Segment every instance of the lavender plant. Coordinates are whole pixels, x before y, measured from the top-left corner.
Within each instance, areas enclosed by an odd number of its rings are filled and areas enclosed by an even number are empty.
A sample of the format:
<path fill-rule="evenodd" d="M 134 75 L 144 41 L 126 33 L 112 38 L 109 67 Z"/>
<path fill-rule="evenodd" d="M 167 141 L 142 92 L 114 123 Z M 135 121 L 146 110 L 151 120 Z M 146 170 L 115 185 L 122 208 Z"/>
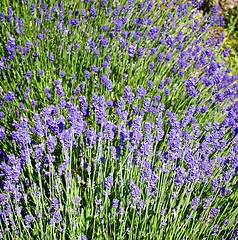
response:
<path fill-rule="evenodd" d="M 190 4 L 163 1 L 156 4 L 152 1 L 79 1 L 63 2 L 50 1 L 46 4 L 42 1 L 24 1 L 12 3 L 6 0 L 1 3 L 0 28 L 2 36 L 0 48 L 1 57 L 0 64 L 1 87 L 0 168 L 1 191 L 0 196 L 0 232 L 3 239 L 92 239 L 236 239 L 238 232 L 237 176 L 238 168 L 238 127 L 237 76 L 232 76 L 226 62 L 228 50 L 219 50 L 223 37 L 212 33 L 213 27 L 223 24 L 223 18 L 216 15 L 217 8 L 213 8 L 212 15 L 203 17 L 197 12 L 202 2 L 194 1 Z"/>

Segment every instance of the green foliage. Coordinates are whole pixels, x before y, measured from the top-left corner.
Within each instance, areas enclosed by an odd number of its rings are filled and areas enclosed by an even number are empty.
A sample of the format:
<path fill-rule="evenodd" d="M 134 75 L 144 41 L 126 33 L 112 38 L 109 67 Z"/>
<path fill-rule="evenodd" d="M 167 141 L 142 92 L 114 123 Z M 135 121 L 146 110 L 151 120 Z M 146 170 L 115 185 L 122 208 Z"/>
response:
<path fill-rule="evenodd" d="M 231 68 L 233 73 L 236 74 L 238 73 L 238 6 L 235 6 L 235 7 L 231 9 L 226 13 L 225 14 L 225 30 L 227 34 L 226 35 L 224 42 L 224 46 L 229 46 L 230 48 L 230 54 L 228 58 L 229 65 Z"/>

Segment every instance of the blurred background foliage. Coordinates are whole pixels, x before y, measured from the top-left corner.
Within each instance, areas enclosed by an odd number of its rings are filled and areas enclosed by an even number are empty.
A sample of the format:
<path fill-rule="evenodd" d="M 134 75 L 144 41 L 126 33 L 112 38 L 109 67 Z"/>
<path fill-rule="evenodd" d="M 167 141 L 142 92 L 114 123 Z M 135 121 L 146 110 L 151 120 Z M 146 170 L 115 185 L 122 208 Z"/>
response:
<path fill-rule="evenodd" d="M 224 47 L 230 46 L 230 55 L 228 59 L 229 64 L 234 74 L 238 74 L 238 5 L 237 5 L 224 14 L 225 19 L 225 23 L 224 30 L 225 32 Z"/>
<path fill-rule="evenodd" d="M 230 49 L 228 59 L 228 63 L 230 68 L 231 68 L 233 74 L 238 74 L 238 0 L 203 0 L 203 3 L 200 8 L 201 12 L 201 14 L 205 15 L 206 14 L 211 14 L 213 6 L 219 6 L 220 8 L 220 14 L 224 16 L 224 18 L 225 24 L 223 28 L 215 29 L 214 29 L 218 35 L 222 32 L 224 33 L 224 37 L 223 46 L 225 50 L 228 46 Z M 190 1 L 190 0 L 187 2 L 200 2 L 198 1 Z"/>
<path fill-rule="evenodd" d="M 224 32 L 224 39 L 223 43 L 224 49 L 228 47 L 230 48 L 230 53 L 228 58 L 228 62 L 233 74 L 238 74 L 238 1 L 236 0 L 204 0 L 203 4 L 201 8 L 201 9 L 205 15 L 211 13 L 212 8 L 215 4 L 216 5 L 220 6 L 220 12 L 224 17 L 225 23 L 224 27 L 219 29 L 219 32 Z"/>

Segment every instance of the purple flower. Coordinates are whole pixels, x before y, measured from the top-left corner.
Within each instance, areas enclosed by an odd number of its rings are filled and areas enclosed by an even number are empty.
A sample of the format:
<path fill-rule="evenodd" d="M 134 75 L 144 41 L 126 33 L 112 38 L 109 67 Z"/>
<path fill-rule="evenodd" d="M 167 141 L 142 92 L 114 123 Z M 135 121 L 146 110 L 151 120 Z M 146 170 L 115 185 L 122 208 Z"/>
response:
<path fill-rule="evenodd" d="M 57 211 L 59 208 L 59 203 L 57 198 L 55 196 L 53 199 L 52 197 L 51 204 L 52 206 L 55 211 Z"/>
<path fill-rule="evenodd" d="M 12 7 L 8 7 L 8 15 L 6 17 L 9 22 L 12 22 L 14 20 L 13 16 L 13 12 Z"/>
<path fill-rule="evenodd" d="M 112 100 L 108 100 L 107 105 L 109 108 L 112 107 L 113 107 L 113 101 Z"/>
<path fill-rule="evenodd" d="M 53 153 L 55 149 L 57 142 L 56 143 L 56 138 L 54 136 L 50 135 L 47 137 L 47 149 L 49 153 Z"/>
<path fill-rule="evenodd" d="M 224 225 L 227 226 L 229 224 L 230 220 L 231 219 L 225 219 L 224 221 Z"/>
<path fill-rule="evenodd" d="M 121 43 L 121 47 L 122 49 L 126 49 L 127 43 L 127 41 L 126 40 L 122 40 Z M 130 52 L 134 54 L 135 51 L 131 51 L 134 49 L 130 49 Z M 129 50 L 129 49 L 128 48 L 128 50 Z"/>
<path fill-rule="evenodd" d="M 150 103 L 151 102 L 150 98 L 146 98 L 144 101 L 143 105 L 143 109 L 146 113 L 147 112 L 149 111 Z"/>
<path fill-rule="evenodd" d="M 0 140 L 2 140 L 5 136 L 5 127 L 3 126 L 1 127 L 0 128 Z"/>
<path fill-rule="evenodd" d="M 10 91 L 6 94 L 4 94 L 4 100 L 7 101 L 14 101 L 15 97 L 13 92 Z"/>
<path fill-rule="evenodd" d="M 210 213 L 210 218 L 214 218 L 219 212 L 220 211 L 220 207 L 216 208 L 211 208 Z"/>
<path fill-rule="evenodd" d="M 108 61 L 104 61 L 101 65 L 103 68 L 107 68 L 109 66 L 109 62 Z"/>
<path fill-rule="evenodd" d="M 141 47 L 139 47 L 137 51 L 139 59 L 140 58 L 142 57 L 144 53 L 144 49 Z"/>
<path fill-rule="evenodd" d="M 0 118 L 4 118 L 5 115 L 4 112 L 0 112 Z"/>
<path fill-rule="evenodd" d="M 42 144 L 37 145 L 35 146 L 34 157 L 36 160 L 40 160 L 43 156 L 44 152 L 44 145 Z"/>
<path fill-rule="evenodd" d="M 148 33 L 148 36 L 153 39 L 157 39 L 158 37 L 159 29 L 160 28 L 156 26 L 152 26 Z"/>
<path fill-rule="evenodd" d="M 17 130 L 12 132 L 12 137 L 13 141 L 17 142 L 19 145 L 24 146 L 28 145 L 31 141 L 29 131 L 28 123 L 27 119 L 21 118 L 20 123 L 18 126 Z"/>
<path fill-rule="evenodd" d="M 219 186 L 220 188 L 220 180 L 218 178 L 214 178 L 213 180 L 212 178 L 212 186 L 211 187 L 212 191 L 216 191 Z"/>
<path fill-rule="evenodd" d="M 55 83 L 56 88 L 56 92 L 58 96 L 63 97 L 65 94 L 63 88 L 61 84 L 61 81 L 60 80 L 56 80 Z"/>
<path fill-rule="evenodd" d="M 197 196 L 192 199 L 194 200 L 192 200 L 190 205 L 193 210 L 196 210 L 198 205 L 200 201 L 200 197 Z"/>
<path fill-rule="evenodd" d="M 168 53 L 166 56 L 166 62 L 169 62 L 170 61 L 172 57 L 172 53 Z"/>
<path fill-rule="evenodd" d="M 108 44 L 108 38 L 104 38 L 100 40 L 100 44 L 102 47 L 106 47 Z"/>
<path fill-rule="evenodd" d="M 106 85 L 106 87 L 107 91 L 111 92 L 113 88 L 112 86 L 112 82 L 103 74 L 101 76 L 101 83 Z"/>
<path fill-rule="evenodd" d="M 63 78 L 64 78 L 66 74 L 64 73 L 66 72 L 62 71 L 60 73 L 60 77 Z"/>
<path fill-rule="evenodd" d="M 172 48 L 174 45 L 175 41 L 173 37 L 174 36 L 170 36 L 166 39 L 166 43 Z"/>
<path fill-rule="evenodd" d="M 115 134 L 114 133 L 115 129 L 116 131 L 116 127 L 113 123 L 109 122 L 106 122 L 103 126 L 103 135 L 104 139 L 106 139 L 110 141 L 112 141 L 114 137 Z"/>
<path fill-rule="evenodd" d="M 16 48 L 15 38 L 11 37 L 10 37 L 8 41 L 9 46 L 12 48 Z"/>
<path fill-rule="evenodd" d="M 0 71 L 4 70 L 4 62 L 2 61 L 0 61 Z"/>
<path fill-rule="evenodd" d="M 41 76 L 45 73 L 44 72 L 43 70 L 38 70 L 38 75 Z"/>
<path fill-rule="evenodd" d="M 164 58 L 164 54 L 163 53 L 159 53 L 157 57 L 158 62 L 162 62 L 163 58 Z"/>
<path fill-rule="evenodd" d="M 74 82 L 76 79 L 76 75 L 74 74 L 72 74 L 71 77 L 72 82 Z"/>
<path fill-rule="evenodd" d="M 165 86 L 163 81 L 160 81 L 159 85 L 157 86 L 162 90 L 164 87 Z"/>
<path fill-rule="evenodd" d="M 145 88 L 143 86 L 139 86 L 137 90 L 137 96 L 136 94 L 137 98 L 141 98 L 145 96 L 147 92 Z"/>
<path fill-rule="evenodd" d="M 125 40 L 127 38 L 129 34 L 128 31 L 124 31 L 122 34 L 122 36 Z"/>
<path fill-rule="evenodd" d="M 4 22 L 5 19 L 4 12 L 0 12 L 0 21 L 3 25 L 5 21 Z"/>
<path fill-rule="evenodd" d="M 71 18 L 68 20 L 68 24 L 72 26 L 78 26 L 79 22 L 79 19 L 77 18 Z"/>
<path fill-rule="evenodd" d="M 217 224 L 215 225 L 210 228 L 213 234 L 213 236 L 217 236 L 217 234 L 219 230 L 219 226 Z"/>
<path fill-rule="evenodd" d="M 105 178 L 104 183 L 104 185 L 106 189 L 110 190 L 113 185 L 113 178 L 110 174 L 109 176 Z"/>
<path fill-rule="evenodd" d="M 134 105 L 132 109 L 132 114 L 135 115 L 137 114 L 138 110 L 138 106 L 136 105 Z"/>
<path fill-rule="evenodd" d="M 26 215 L 24 218 L 24 222 L 26 227 L 29 228 L 31 227 L 31 223 L 33 220 L 33 219 L 30 215 Z"/>
<path fill-rule="evenodd" d="M 90 128 L 86 130 L 85 129 L 86 141 L 89 145 L 96 144 L 97 140 L 97 135 L 95 129 L 92 127 Z"/>
<path fill-rule="evenodd" d="M 97 11 L 94 5 L 93 4 L 90 8 L 90 14 L 92 19 L 95 18 Z"/>
<path fill-rule="evenodd" d="M 99 51 L 96 49 L 94 49 L 94 55 L 96 58 L 99 54 Z"/>
<path fill-rule="evenodd" d="M 52 213 L 51 214 L 53 218 L 50 220 L 50 223 L 54 223 L 59 224 L 62 220 L 62 214 L 61 216 L 60 212 L 57 211 Z"/>
<path fill-rule="evenodd" d="M 135 184 L 133 179 L 132 179 L 129 181 L 130 185 L 131 195 L 134 200 L 140 199 L 141 191 L 139 187 Z"/>
<path fill-rule="evenodd" d="M 54 61 L 54 56 L 52 52 L 51 51 L 49 58 L 51 63 L 55 62 Z"/>
<path fill-rule="evenodd" d="M 148 83 L 148 87 L 151 89 L 153 87 L 154 83 L 153 81 L 149 80 Z"/>
<path fill-rule="evenodd" d="M 113 209 L 114 208 L 118 208 L 119 204 L 119 200 L 117 199 L 113 199 L 112 204 Z"/>
<path fill-rule="evenodd" d="M 120 206 L 119 209 L 119 214 L 122 215 L 124 214 L 125 209 L 124 208 Z"/>
<path fill-rule="evenodd" d="M 106 84 L 109 80 L 103 73 L 101 76 L 101 82 L 102 84 Z"/>
<path fill-rule="evenodd" d="M 150 51 L 150 54 L 153 55 L 156 53 L 157 49 L 156 48 L 152 48 Z"/>
<path fill-rule="evenodd" d="M 28 99 L 28 94 L 29 93 L 25 92 L 23 94 L 24 99 Z"/>
<path fill-rule="evenodd" d="M 48 98 L 50 101 L 51 97 L 50 90 L 49 88 L 44 88 L 44 92 L 46 93 L 47 100 Z"/>
<path fill-rule="evenodd" d="M 39 41 L 40 39 L 40 42 L 43 38 L 43 36 L 40 32 L 37 37 Z"/>
<path fill-rule="evenodd" d="M 96 47 L 96 42 L 95 41 L 91 41 L 90 44 L 91 49 L 95 49 Z"/>
<path fill-rule="evenodd" d="M 66 130 L 59 134 L 61 135 L 59 135 L 60 141 L 64 149 L 69 149 L 72 145 L 73 147 L 73 143 L 75 140 L 73 134 L 73 130 L 70 128 Z"/>
<path fill-rule="evenodd" d="M 97 68 L 94 64 L 92 67 L 92 71 L 96 73 L 99 71 L 98 66 Z"/>
<path fill-rule="evenodd" d="M 164 91 L 165 96 L 168 96 L 170 92 L 170 91 L 167 87 Z"/>
<path fill-rule="evenodd" d="M 84 74 L 85 78 L 88 79 L 90 78 L 90 72 L 86 70 L 85 69 Z"/>
<path fill-rule="evenodd" d="M 124 80 L 126 80 L 128 76 L 127 74 L 124 74 L 122 75 Z"/>
<path fill-rule="evenodd" d="M 116 23 L 116 31 L 119 32 L 121 31 L 123 26 L 123 22 L 120 20 L 119 19 Z"/>
<path fill-rule="evenodd" d="M 107 25 L 103 25 L 102 28 L 103 31 L 105 31 L 109 28 L 108 27 Z"/>
<path fill-rule="evenodd" d="M 1 193 L 0 196 L 0 205 L 2 205 L 7 202 L 8 198 L 6 195 L 7 194 Z"/>
<path fill-rule="evenodd" d="M 96 196 L 94 201 L 96 205 L 97 206 L 101 205 L 102 201 L 102 200 L 97 198 L 97 196 Z"/>
<path fill-rule="evenodd" d="M 132 46 L 131 44 L 128 48 L 128 54 L 130 58 L 134 58 L 133 57 L 136 51 L 136 46 L 132 44 Z"/>
<path fill-rule="evenodd" d="M 32 100 L 31 103 L 34 109 L 36 107 L 37 103 L 35 100 Z"/>
<path fill-rule="evenodd" d="M 186 179 L 186 172 L 185 168 L 178 168 L 176 171 L 176 176 L 174 181 L 176 185 L 180 185 L 180 186 L 184 184 Z"/>
<path fill-rule="evenodd" d="M 150 74 L 151 73 L 155 66 L 155 63 L 154 62 L 150 62 L 149 66 L 150 70 Z"/>

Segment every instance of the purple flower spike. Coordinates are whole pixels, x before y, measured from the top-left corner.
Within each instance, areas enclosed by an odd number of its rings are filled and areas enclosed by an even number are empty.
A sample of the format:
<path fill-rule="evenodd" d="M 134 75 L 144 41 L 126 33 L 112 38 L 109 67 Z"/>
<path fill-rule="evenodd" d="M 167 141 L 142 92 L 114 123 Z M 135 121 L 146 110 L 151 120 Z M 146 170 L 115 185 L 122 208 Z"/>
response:
<path fill-rule="evenodd" d="M 0 127 L 0 140 L 2 140 L 5 136 L 5 127 L 1 126 L 3 127 Z"/>
<path fill-rule="evenodd" d="M 110 174 L 109 176 L 105 178 L 104 183 L 105 188 L 108 190 L 110 190 L 112 188 L 113 184 L 113 178 Z"/>
<path fill-rule="evenodd" d="M 113 209 L 114 208 L 118 208 L 119 204 L 119 200 L 117 199 L 113 199 L 112 204 Z"/>
<path fill-rule="evenodd" d="M 134 58 L 133 57 L 136 51 L 136 49 L 135 45 L 130 45 L 128 48 L 128 54 L 130 58 Z"/>
<path fill-rule="evenodd" d="M 60 73 L 60 77 L 63 78 L 64 78 L 66 74 L 64 73 L 66 72 L 62 71 Z"/>

